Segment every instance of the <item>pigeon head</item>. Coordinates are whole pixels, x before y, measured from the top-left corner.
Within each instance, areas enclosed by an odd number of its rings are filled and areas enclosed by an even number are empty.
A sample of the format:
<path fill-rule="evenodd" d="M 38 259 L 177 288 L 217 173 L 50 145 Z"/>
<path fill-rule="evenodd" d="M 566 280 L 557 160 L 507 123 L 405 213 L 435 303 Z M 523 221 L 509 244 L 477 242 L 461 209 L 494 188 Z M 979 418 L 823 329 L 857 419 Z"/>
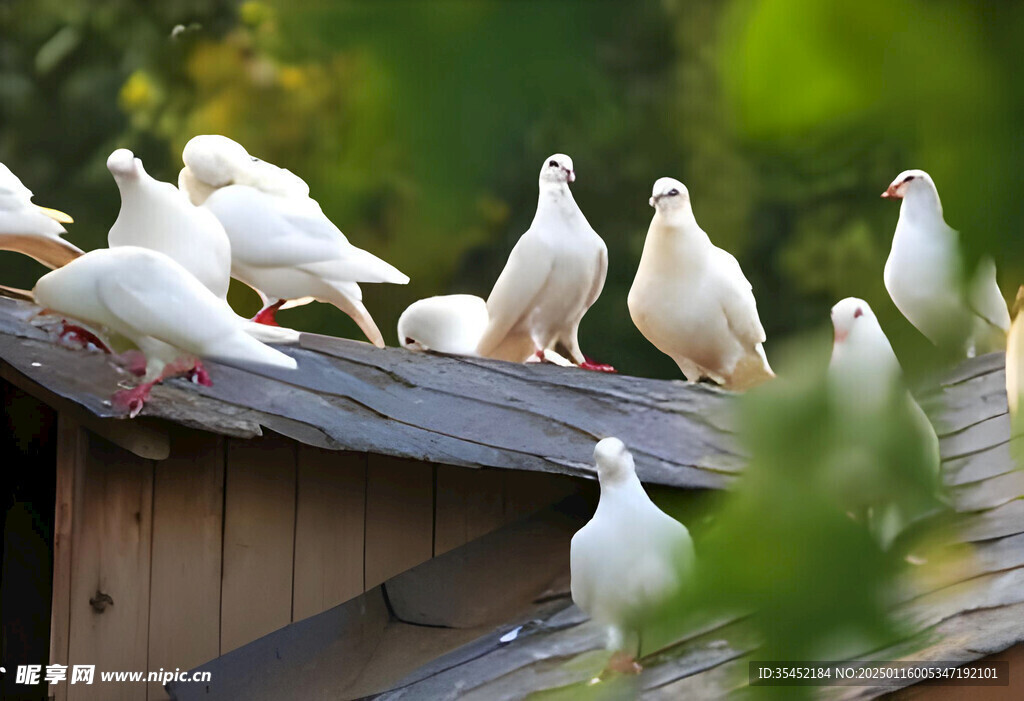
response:
<path fill-rule="evenodd" d="M 106 166 L 117 182 L 120 182 L 137 177 L 145 173 L 141 160 L 135 157 L 132 151 L 122 148 L 114 151 L 108 158 Z"/>
<path fill-rule="evenodd" d="M 244 147 L 229 138 L 219 135 L 198 135 L 189 140 L 183 150 L 182 159 L 184 163 L 198 179 L 213 187 L 222 187 L 233 183 L 236 176 L 247 168 L 250 164 L 259 160 L 250 156 Z"/>
<path fill-rule="evenodd" d="M 678 180 L 666 176 L 657 180 L 653 187 L 652 196 L 649 201 L 650 206 L 660 210 L 674 209 L 683 206 L 689 199 L 688 189 Z"/>
<path fill-rule="evenodd" d="M 546 159 L 540 173 L 540 180 L 541 184 L 547 183 L 556 184 L 571 183 L 575 181 L 575 176 L 572 159 L 568 156 L 564 154 L 555 154 Z"/>
<path fill-rule="evenodd" d="M 909 193 L 921 188 L 929 188 L 934 190 L 935 186 L 930 176 L 925 171 L 917 169 L 910 169 L 899 174 L 882 194 L 882 198 L 902 199 Z"/>
<path fill-rule="evenodd" d="M 632 456 L 620 439 L 609 437 L 598 442 L 594 450 L 594 457 L 597 468 L 599 480 L 605 484 L 622 480 L 635 473 L 634 461 Z"/>
<path fill-rule="evenodd" d="M 850 297 L 842 300 L 834 305 L 831 311 L 831 317 L 834 329 L 834 340 L 836 344 L 844 343 L 852 331 L 859 325 L 873 321 L 877 324 L 875 317 L 869 305 L 862 299 Z"/>

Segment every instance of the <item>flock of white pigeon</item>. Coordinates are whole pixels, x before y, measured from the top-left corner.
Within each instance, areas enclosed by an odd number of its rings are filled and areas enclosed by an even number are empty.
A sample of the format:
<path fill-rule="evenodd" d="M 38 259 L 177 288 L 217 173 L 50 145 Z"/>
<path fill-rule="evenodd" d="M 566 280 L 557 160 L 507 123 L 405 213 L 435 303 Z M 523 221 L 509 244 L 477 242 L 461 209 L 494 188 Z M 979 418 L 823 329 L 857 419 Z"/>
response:
<path fill-rule="evenodd" d="M 141 383 L 113 397 L 136 416 L 155 382 L 186 372 L 197 382 L 210 383 L 199 359 L 293 369 L 297 361 L 265 343 L 294 343 L 299 333 L 276 325 L 274 312 L 316 300 L 337 306 L 352 318 L 371 342 L 383 348 L 383 337 L 361 300 L 360 282 L 406 284 L 410 279 L 385 261 L 351 244 L 310 196 L 307 184 L 295 174 L 249 155 L 241 145 L 223 136 L 201 135 L 187 142 L 177 186 L 152 179 L 130 150 L 116 149 L 106 163 L 121 193 L 121 211 L 109 231 L 107 248 L 84 253 L 60 237 L 71 216 L 32 204 L 30 191 L 0 163 L 0 249 L 20 251 L 54 269 L 39 280 L 30 295 L 42 309 L 36 319 L 58 319 L 61 340 L 106 349 L 113 334 L 129 340 L 139 351 L 122 355 Z M 408 349 L 526 362 L 543 361 L 595 370 L 613 370 L 583 356 L 577 327 L 604 287 L 608 264 L 607 247 L 583 215 L 568 186 L 576 179 L 572 159 L 558 153 L 545 160 L 540 173 L 538 206 L 531 226 L 514 247 L 487 300 L 464 294 L 426 298 L 411 305 L 398 320 L 398 340 Z M 774 377 L 763 348 L 765 338 L 752 289 L 734 256 L 715 246 L 696 221 L 686 186 L 673 178 L 657 179 L 649 203 L 655 210 L 628 302 L 629 314 L 644 337 L 675 361 L 688 381 L 710 380 L 728 389 L 745 390 Z M 593 451 L 602 494 L 594 518 L 572 538 L 571 585 L 574 602 L 607 628 L 612 670 L 636 671 L 637 631 L 629 629 L 637 609 L 661 601 L 680 586 L 695 557 L 688 530 L 651 502 L 635 473 L 632 457 L 620 439 L 606 437 Z M 936 187 L 927 172 L 912 170 L 901 173 L 881 196 L 903 200 L 883 280 L 896 306 L 935 345 L 953 346 L 965 355 L 1005 345 L 1011 320 L 990 260 L 984 258 L 972 276 L 964 274 L 957 233 L 945 223 Z M 903 385 L 900 364 L 868 304 L 848 297 L 832 308 L 835 341 L 828 378 L 847 405 L 874 412 L 872 401 Z M 265 306 L 251 321 L 236 315 L 225 299 L 232 276 L 257 291 Z M 905 403 L 938 470 L 938 441 L 926 415 L 907 391 Z M 1022 374 L 1008 366 L 1008 383 Z"/>

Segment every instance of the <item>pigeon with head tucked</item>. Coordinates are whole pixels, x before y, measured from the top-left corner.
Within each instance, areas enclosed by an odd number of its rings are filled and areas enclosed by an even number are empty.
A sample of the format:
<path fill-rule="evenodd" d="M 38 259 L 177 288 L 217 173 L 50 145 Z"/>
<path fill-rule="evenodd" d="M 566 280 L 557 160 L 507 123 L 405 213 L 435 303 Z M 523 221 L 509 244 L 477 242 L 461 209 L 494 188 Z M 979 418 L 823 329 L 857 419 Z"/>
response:
<path fill-rule="evenodd" d="M 1003 347 L 1010 322 L 1008 310 L 997 283 L 995 265 L 990 258 L 982 258 L 973 274 L 965 270 L 959 247 L 959 233 L 945 224 L 941 202 L 932 178 L 923 170 L 907 170 L 900 174 L 882 194 L 882 198 L 901 199 L 900 213 L 884 272 L 885 286 L 897 308 L 918 330 L 937 346 L 952 347 L 969 355 Z"/>
<path fill-rule="evenodd" d="M 759 318 L 752 289 L 734 256 L 714 245 L 695 220 L 688 191 L 680 181 L 662 177 L 654 185 L 650 204 L 656 211 L 650 226 L 637 272 L 628 296 L 628 307 L 634 324 L 652 344 L 675 361 L 688 380 L 694 382 L 707 378 L 729 389 L 744 390 L 774 377 L 763 349 L 766 334 Z"/>
<path fill-rule="evenodd" d="M 62 239 L 61 234 L 66 233 L 63 224 L 74 222 L 70 216 L 57 210 L 39 206 L 31 202 L 33 194 L 7 166 L 0 162 L 0 250 L 11 250 L 30 256 L 51 269 L 57 268 L 82 255 L 82 250 Z"/>
<path fill-rule="evenodd" d="M 146 368 L 141 385 L 115 395 L 115 402 L 126 407 L 133 417 L 140 411 L 153 385 L 174 374 L 191 371 L 200 357 L 235 365 L 257 364 L 287 369 L 296 368 L 295 360 L 251 337 L 246 331 L 246 321 L 235 314 L 224 299 L 214 294 L 181 265 L 163 253 L 137 246 L 119 246 L 112 248 L 94 250 L 39 279 L 33 291 L 35 301 L 49 310 L 116 332 L 133 342 L 146 356 Z"/>
<path fill-rule="evenodd" d="M 273 325 L 275 311 L 316 300 L 332 304 L 350 316 L 373 344 L 384 347 L 383 337 L 364 304 L 358 283 L 386 282 L 405 285 L 410 279 L 385 261 L 353 245 L 325 215 L 317 202 L 310 198 L 307 184 L 289 171 L 250 156 L 240 144 L 220 135 L 199 135 L 188 141 L 183 152 L 184 167 L 179 175 L 179 188 L 197 205 L 216 216 L 226 230 L 231 243 L 231 275 L 256 290 L 265 306 L 254 320 Z"/>
<path fill-rule="evenodd" d="M 455 294 L 430 297 L 416 301 L 403 312 L 398 321 L 398 335 L 400 344 L 409 350 L 426 351 L 469 356 L 475 355 L 477 346 L 488 324 L 486 301 L 474 295 Z"/>
<path fill-rule="evenodd" d="M 680 589 L 695 565 L 692 540 L 686 527 L 657 507 L 649 498 L 636 474 L 632 455 L 619 438 L 605 438 L 596 445 L 594 452 L 600 486 L 600 498 L 594 517 L 572 537 L 570 552 L 571 594 L 575 604 L 596 622 L 607 627 L 607 648 L 616 653 L 610 664 L 619 671 L 640 671 L 635 659 L 639 644 L 639 631 L 634 628 L 641 617 Z"/>
<path fill-rule="evenodd" d="M 583 316 L 597 299 L 603 289 L 608 267 L 607 247 L 590 225 L 575 201 L 569 188 L 575 177 L 572 159 L 563 154 L 555 154 L 546 159 L 540 172 L 538 206 L 532 224 L 515 245 L 487 300 L 489 323 L 477 349 L 480 356 L 522 363 L 535 355 L 543 355 L 545 350 L 557 350 L 581 367 L 598 370 L 612 370 L 607 366 L 590 363 L 579 348 L 578 328 Z"/>

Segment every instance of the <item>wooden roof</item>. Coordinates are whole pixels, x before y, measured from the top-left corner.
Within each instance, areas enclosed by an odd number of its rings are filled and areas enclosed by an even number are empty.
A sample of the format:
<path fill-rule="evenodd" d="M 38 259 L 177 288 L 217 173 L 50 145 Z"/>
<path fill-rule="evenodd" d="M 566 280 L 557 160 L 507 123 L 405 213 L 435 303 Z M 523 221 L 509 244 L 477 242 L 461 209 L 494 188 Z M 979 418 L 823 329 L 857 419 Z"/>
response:
<path fill-rule="evenodd" d="M 743 462 L 731 440 L 728 394 L 708 386 L 597 373 L 540 364 L 527 365 L 410 352 L 399 348 L 378 349 L 366 343 L 304 333 L 299 345 L 277 347 L 299 361 L 295 372 L 254 368 L 248 371 L 212 363 L 206 365 L 215 384 L 207 389 L 178 378 L 156 387 L 139 418 L 127 421 L 108 399 L 129 376 L 103 353 L 71 350 L 57 344 L 53 335 L 27 321 L 36 308 L 27 303 L 0 297 L 0 374 L 52 404 L 84 410 L 87 427 L 145 458 L 160 459 L 167 457 L 166 438 L 161 435 L 159 419 L 229 436 L 252 437 L 267 428 L 303 443 L 329 449 L 367 452 L 470 467 L 488 466 L 593 477 L 592 453 L 595 440 L 612 435 L 622 438 L 634 453 L 640 477 L 647 482 L 678 487 L 721 488 L 728 483 Z"/>
<path fill-rule="evenodd" d="M 567 593 L 568 538 L 589 517 L 591 505 L 565 504 L 461 547 L 389 580 L 379 588 L 329 611 L 284 628 L 201 667 L 212 671 L 213 685 L 170 685 L 176 699 L 279 698 L 285 690 L 309 698 L 352 698 L 377 694 L 387 701 L 440 698 L 519 699 L 533 691 L 585 682 L 600 670 L 580 654 L 603 646 L 604 632 L 573 607 Z M 1016 468 L 1010 454 L 1010 425 L 1006 410 L 1002 354 L 993 354 L 964 363 L 924 401 L 942 417 L 941 443 L 945 478 L 962 519 L 957 539 L 974 545 L 974 554 L 940 580 L 920 585 L 898 605 L 921 633 L 914 640 L 883 651 L 862 651 L 856 659 L 905 659 L 967 662 L 1024 642 L 1024 472 Z M 736 621 L 726 620 L 682 636 L 675 644 L 645 660 L 645 670 L 635 681 L 639 695 L 649 699 L 718 698 L 744 684 L 748 660 L 756 649 L 756 641 L 742 638 Z M 834 687 L 823 691 L 827 696 L 848 699 L 874 698 L 893 691 L 892 687 Z M 380 686 L 382 665 L 402 673 L 401 680 Z M 518 551 L 532 552 L 528 568 L 518 557 L 494 556 Z M 508 600 L 508 611 L 495 608 Z M 532 586 L 532 604 L 525 596 Z"/>

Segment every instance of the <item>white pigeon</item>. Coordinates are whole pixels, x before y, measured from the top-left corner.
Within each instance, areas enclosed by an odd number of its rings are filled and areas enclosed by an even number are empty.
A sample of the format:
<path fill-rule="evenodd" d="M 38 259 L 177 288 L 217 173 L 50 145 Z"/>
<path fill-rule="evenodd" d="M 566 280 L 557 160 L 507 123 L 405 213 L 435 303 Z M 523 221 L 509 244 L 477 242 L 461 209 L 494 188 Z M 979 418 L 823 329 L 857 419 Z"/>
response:
<path fill-rule="evenodd" d="M 688 191 L 682 183 L 672 178 L 661 178 L 655 182 L 650 204 L 656 210 L 648 232 L 637 272 L 628 296 L 628 307 L 634 324 L 652 344 L 675 361 L 686 378 L 693 383 L 706 377 L 728 389 L 744 390 L 774 377 L 763 349 L 766 334 L 759 318 L 752 289 L 734 256 L 714 245 L 695 220 Z"/>
<path fill-rule="evenodd" d="M 834 344 L 828 372 L 829 387 L 839 404 L 837 408 L 847 416 L 864 418 L 885 415 L 893 409 L 889 403 L 901 394 L 904 414 L 914 431 L 907 439 L 915 441 L 932 474 L 938 474 L 941 462 L 939 441 L 933 426 L 924 411 L 906 388 L 900 363 L 869 305 L 862 299 L 850 297 L 840 301 L 832 308 L 831 315 L 834 331 Z M 884 548 L 888 546 L 907 523 L 896 502 L 869 511 L 869 526 L 875 531 Z"/>
<path fill-rule="evenodd" d="M 884 271 L 885 286 L 897 308 L 918 330 L 936 345 L 956 347 L 971 356 L 975 353 L 1004 347 L 1010 320 L 1006 304 L 997 284 L 995 266 L 991 258 L 983 258 L 972 276 L 965 276 L 959 248 L 959 234 L 945 223 L 940 199 L 931 177 L 923 170 L 907 170 L 900 174 L 882 194 L 883 198 L 902 199 L 899 218 Z"/>
<path fill-rule="evenodd" d="M 633 457 L 618 438 L 605 438 L 596 445 L 594 452 L 600 486 L 600 498 L 594 517 L 572 537 L 570 553 L 571 594 L 576 605 L 596 622 L 608 627 L 607 648 L 625 656 L 625 662 L 633 663 L 638 642 L 638 631 L 632 629 L 640 615 L 664 601 L 681 587 L 694 566 L 693 544 L 686 527 L 662 511 L 650 500 L 635 472 Z"/>
<path fill-rule="evenodd" d="M 607 247 L 590 225 L 572 196 L 568 185 L 575 180 L 572 159 L 563 154 L 555 154 L 546 160 L 540 172 L 538 207 L 531 226 L 514 247 L 487 300 L 489 325 L 477 349 L 481 356 L 517 362 L 522 362 L 549 349 L 563 349 L 563 354 L 581 367 L 600 370 L 612 369 L 588 361 L 581 352 L 578 341 L 578 327 L 585 313 L 598 298 L 604 286 L 608 264 Z"/>
<path fill-rule="evenodd" d="M 231 265 L 231 246 L 224 228 L 211 212 L 194 206 L 185 195 L 171 184 L 155 180 L 145 170 L 141 161 L 129 149 L 116 149 L 108 158 L 107 165 L 121 193 L 121 209 L 108 235 L 109 247 L 139 246 L 162 252 L 176 261 L 189 271 L 217 297 L 225 298 L 229 288 Z"/>
<path fill-rule="evenodd" d="M 489 319 L 485 300 L 475 295 L 455 294 L 425 298 L 414 302 L 400 316 L 397 327 L 400 345 L 410 350 L 427 351 L 468 356 L 473 356 L 481 338 L 487 327 Z"/>
<path fill-rule="evenodd" d="M 1007 343 L 1005 365 L 1005 378 L 1008 406 L 1011 416 L 1015 421 L 1019 411 L 1020 399 L 1024 392 L 1024 317 L 1020 314 L 1024 306 L 1024 286 L 1020 286 L 1013 307 L 1013 320 L 1007 338 Z"/>
<path fill-rule="evenodd" d="M 60 237 L 66 231 L 62 224 L 74 222 L 70 216 L 60 211 L 36 205 L 31 202 L 33 194 L 7 166 L 0 162 L 0 250 L 16 251 L 30 256 L 53 270 L 82 255 L 83 251 Z"/>
<path fill-rule="evenodd" d="M 40 278 L 32 292 L 37 303 L 57 313 L 104 327 L 129 339 L 144 353 L 147 361 L 143 384 L 119 396 L 135 416 L 142 407 L 152 385 L 173 374 L 193 369 L 196 358 L 208 358 L 227 364 L 259 364 L 288 369 L 297 367 L 294 359 L 260 342 L 246 333 L 245 320 L 235 315 L 224 299 L 215 295 L 177 262 L 160 252 L 136 246 L 120 246 L 90 252 Z"/>
<path fill-rule="evenodd" d="M 272 324 L 275 311 L 315 300 L 333 304 L 351 317 L 371 342 L 383 348 L 384 339 L 363 302 L 358 282 L 406 284 L 410 279 L 385 261 L 349 243 L 343 233 L 326 217 L 318 203 L 309 197 L 308 185 L 289 171 L 250 156 L 240 144 L 219 135 L 199 135 L 190 140 L 183 150 L 184 167 L 179 175 L 179 187 L 196 204 L 214 214 L 226 230 L 231 242 L 231 275 L 256 290 L 265 304 L 255 320 Z"/>

